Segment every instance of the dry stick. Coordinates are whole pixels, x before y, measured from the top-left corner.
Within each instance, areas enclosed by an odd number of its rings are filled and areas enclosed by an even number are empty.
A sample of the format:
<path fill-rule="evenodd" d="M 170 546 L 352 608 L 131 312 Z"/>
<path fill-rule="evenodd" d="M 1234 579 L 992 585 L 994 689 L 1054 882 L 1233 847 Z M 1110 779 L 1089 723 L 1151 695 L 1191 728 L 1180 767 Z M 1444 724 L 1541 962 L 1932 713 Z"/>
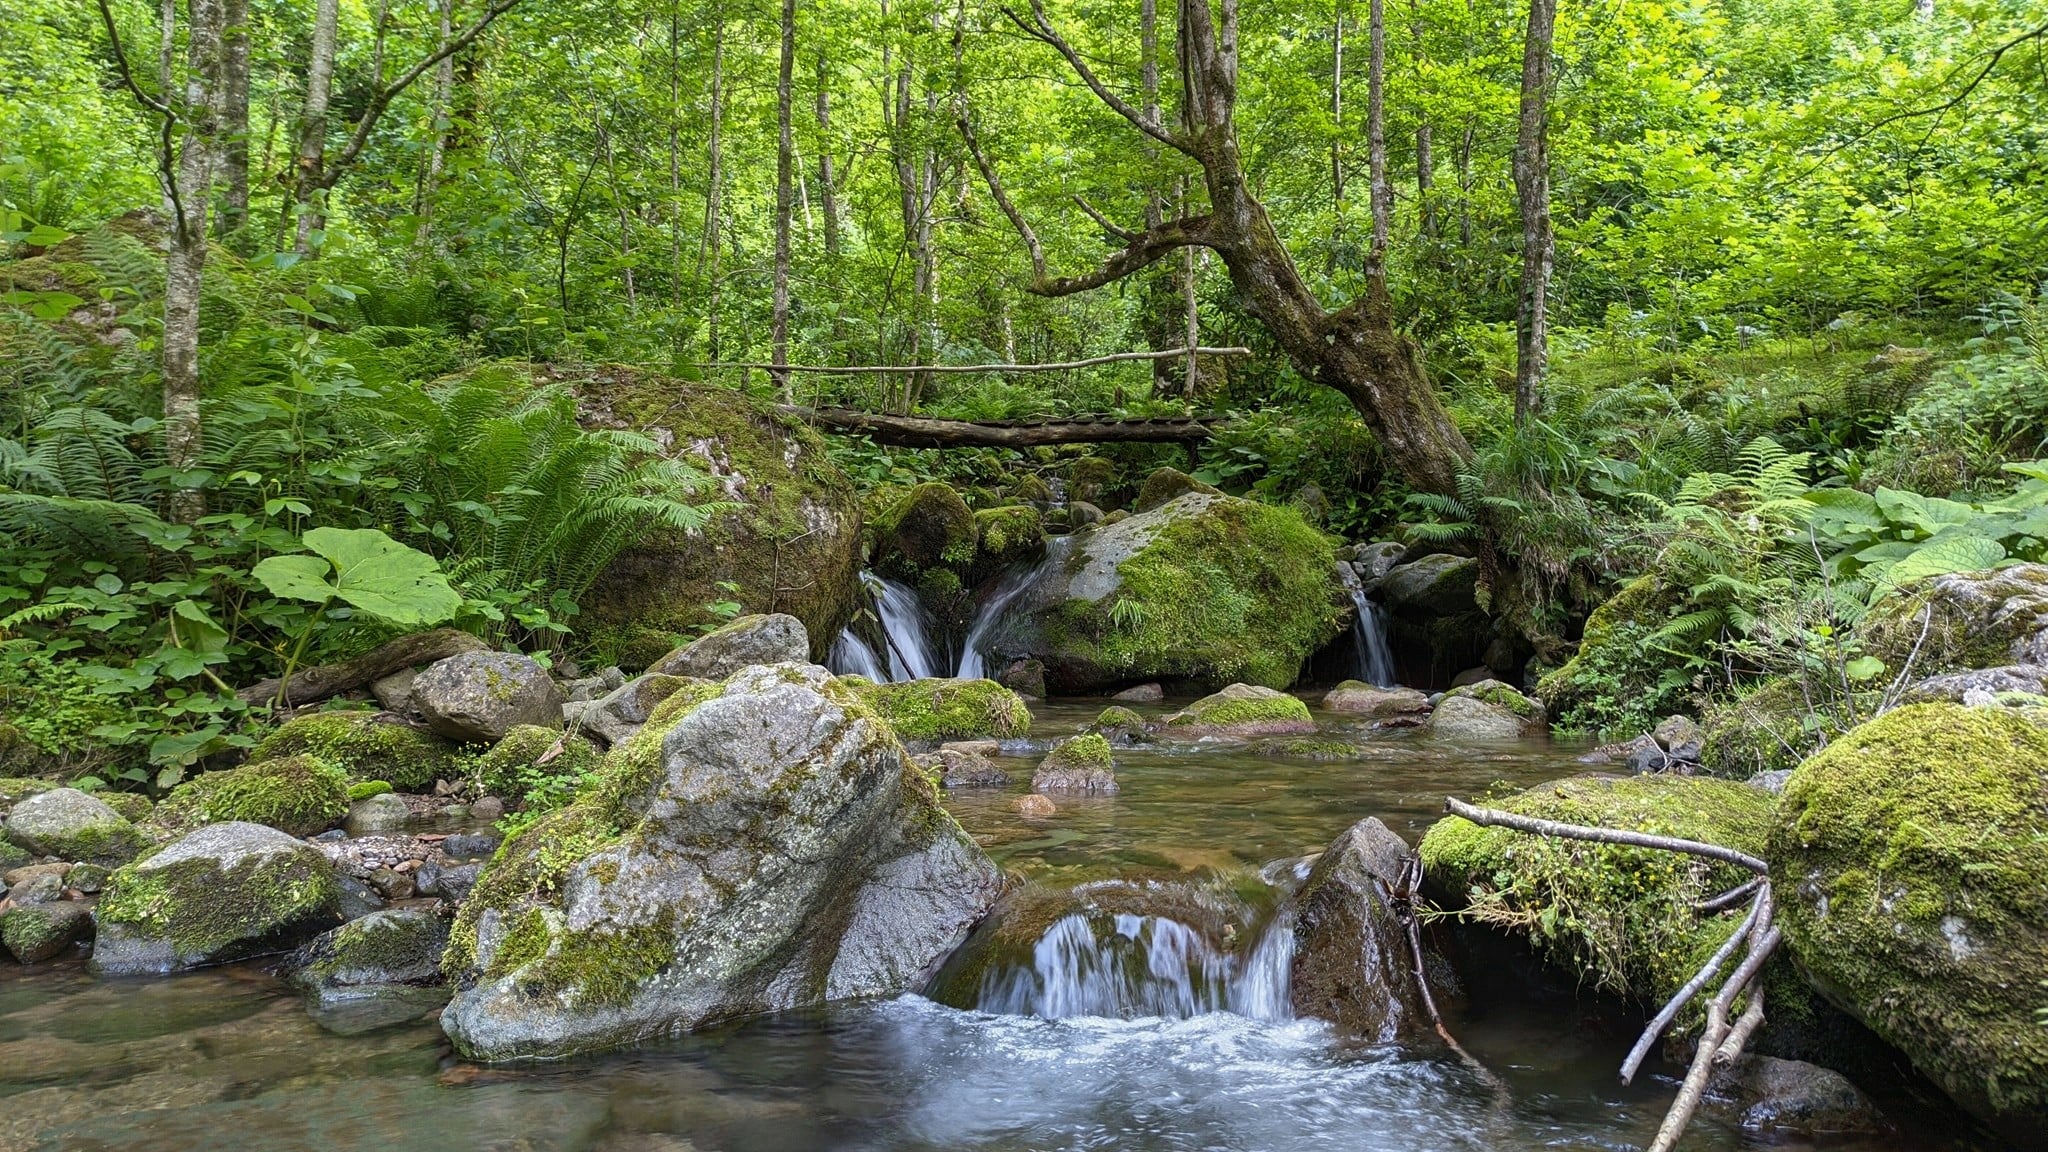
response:
<path fill-rule="evenodd" d="M 1752 896 L 1764 882 L 1764 877 L 1755 877 L 1718 895 L 1694 904 L 1693 911 L 1704 914 L 1718 912 L 1735 906 Z"/>
<path fill-rule="evenodd" d="M 1620 1081 L 1625 1085 L 1631 1082 L 1656 1041 L 1684 1007 L 1721 969 L 1733 955 L 1751 936 L 1764 900 L 1760 891 L 1751 904 L 1749 913 L 1739 926 L 1688 982 L 1669 1000 L 1646 1027 L 1623 1063 L 1620 1072 Z M 1744 887 L 1762 885 L 1760 879 Z"/>
<path fill-rule="evenodd" d="M 1403 865 L 1401 911 L 1397 911 L 1397 919 L 1405 921 L 1413 974 L 1416 985 L 1438 1035 L 1459 1059 L 1492 1089 L 1504 1091 L 1506 1086 L 1497 1076 L 1458 1042 L 1445 1025 L 1434 999 L 1426 973 L 1419 935 L 1419 918 L 1414 914 L 1413 899 L 1420 885 L 1421 865 L 1419 854 L 1411 852 Z M 1395 903 L 1389 898 L 1389 907 Z"/>
<path fill-rule="evenodd" d="M 1726 1063 L 1740 1047 L 1739 1043 L 1723 1051 L 1727 1042 L 1737 1040 L 1728 1022 L 1728 1012 L 1735 998 L 1756 976 L 1779 942 L 1780 934 L 1777 926 L 1769 924 L 1771 905 L 1767 888 L 1760 901 L 1765 911 L 1758 924 L 1762 936 L 1754 937 L 1749 954 L 1709 1005 L 1707 1027 L 1686 1077 L 1648 1152 L 1670 1152 L 1687 1125 L 1705 1090 L 1711 1073 L 1717 1063 Z M 1762 1009 L 1757 1006 L 1756 1011 L 1760 1021 Z M 1746 1041 L 1748 1032 L 1744 1031 L 1740 1039 Z"/>
<path fill-rule="evenodd" d="M 1245 347 L 1199 347 L 1191 349 L 1183 347 L 1169 350 L 1110 354 L 1075 361 L 1033 364 L 921 365 L 912 366 L 884 365 L 833 366 L 829 365 L 791 365 L 777 366 L 762 362 L 707 362 L 697 367 L 721 369 L 764 369 L 775 367 L 791 372 L 855 375 L 918 372 L 937 374 L 999 372 L 1044 372 L 1067 371 L 1111 363 L 1131 361 L 1148 361 L 1186 357 L 1191 351 L 1198 355 L 1217 357 L 1250 357 L 1254 353 Z"/>
<path fill-rule="evenodd" d="M 1452 798 L 1446 798 L 1445 810 L 1479 825 L 1505 827 L 1538 835 L 1684 853 L 1737 865 L 1759 875 L 1767 875 L 1769 868 L 1765 861 L 1737 850 L 1714 844 L 1644 833 L 1569 824 L 1477 807 Z"/>

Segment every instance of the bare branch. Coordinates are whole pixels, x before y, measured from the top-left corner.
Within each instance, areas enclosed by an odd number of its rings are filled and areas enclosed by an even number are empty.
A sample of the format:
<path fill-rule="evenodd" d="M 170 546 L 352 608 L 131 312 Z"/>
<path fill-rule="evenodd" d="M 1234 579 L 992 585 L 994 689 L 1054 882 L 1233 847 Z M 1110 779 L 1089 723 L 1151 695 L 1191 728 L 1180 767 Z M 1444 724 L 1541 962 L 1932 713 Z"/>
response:
<path fill-rule="evenodd" d="M 1570 824 L 1475 807 L 1453 798 L 1447 798 L 1444 806 L 1447 811 L 1480 825 L 1504 827 L 1539 835 L 1678 852 L 1733 864 L 1761 875 L 1768 875 L 1768 863 L 1737 850 L 1714 844 L 1638 832 Z"/>
<path fill-rule="evenodd" d="M 1125 248 L 1110 257 L 1094 271 L 1071 277 L 1036 280 L 1027 290 L 1039 296 L 1056 297 L 1079 293 L 1122 279 L 1150 265 L 1171 251 L 1190 246 L 1214 246 L 1212 216 L 1203 215 L 1174 220 L 1140 234 Z"/>
<path fill-rule="evenodd" d="M 1194 417 L 1138 419 L 1086 418 L 1017 423 L 983 423 L 912 416 L 886 415 L 848 409 L 809 409 L 784 405 L 780 411 L 836 430 L 868 435 L 878 443 L 907 447 L 935 448 L 956 447 L 996 447 L 1017 448 L 1076 443 L 1195 443 L 1208 439 L 1223 419 Z"/>
<path fill-rule="evenodd" d="M 1027 22 L 1012 8 L 1004 6 L 1001 10 L 1020 30 L 1060 52 L 1080 79 L 1109 107 L 1145 134 L 1161 143 L 1191 156 L 1196 155 L 1189 144 L 1156 124 L 1105 85 L 1068 41 L 1053 28 L 1046 15 L 1041 0 L 1031 0 L 1031 21 Z"/>
<path fill-rule="evenodd" d="M 98 0 L 98 8 L 114 54 L 122 84 L 145 109 L 154 113 L 161 119 L 157 176 L 173 209 L 174 222 L 179 229 L 183 230 L 184 212 L 179 193 L 173 162 L 174 130 L 177 119 L 176 113 L 170 105 L 168 93 L 161 99 L 151 97 L 136 81 L 107 0 Z"/>
<path fill-rule="evenodd" d="M 1693 910 L 1703 914 L 1719 912 L 1735 906 L 1750 898 L 1765 881 L 1760 875 L 1706 900 L 1693 904 Z"/>
<path fill-rule="evenodd" d="M 498 18 L 516 6 L 520 0 L 496 0 L 475 23 L 443 44 L 389 84 L 377 90 L 366 106 L 347 144 L 322 174 L 321 187 L 331 188 L 354 162 L 367 144 L 375 125 L 392 100 L 442 60 L 466 49 Z"/>
<path fill-rule="evenodd" d="M 1029 364 L 1021 363 L 902 365 L 780 365 L 789 372 L 834 375 L 858 375 L 912 372 L 943 374 L 1062 372 L 1120 362 L 1161 360 L 1185 356 L 1191 351 L 1204 356 L 1229 357 L 1249 357 L 1254 355 L 1250 349 L 1242 347 L 1199 347 L 1109 354 L 1072 361 Z M 776 366 L 761 362 L 707 362 L 698 367 L 724 369 L 765 369 Z"/>
<path fill-rule="evenodd" d="M 1749 940 L 1764 902 L 1760 893 L 1752 902 L 1749 913 L 1737 928 L 1691 979 L 1675 993 L 1646 1027 L 1622 1064 L 1619 1078 L 1624 1085 L 1630 1084 L 1655 1042 L 1683 1008 L 1722 968 L 1740 947 Z M 1761 886 L 1761 878 L 1751 884 Z"/>
<path fill-rule="evenodd" d="M 972 128 L 963 98 L 963 107 L 955 123 L 994 200 L 1019 234 L 1027 247 L 1032 265 L 1034 280 L 1041 281 L 1047 277 L 1046 264 L 1042 246 L 1034 231 L 1006 193 L 997 172 L 982 150 Z"/>
<path fill-rule="evenodd" d="M 1671 1152 L 1685 1129 L 1704 1092 L 1714 1066 L 1730 1062 L 1761 1018 L 1762 1008 L 1757 1001 L 1762 989 L 1754 980 L 1780 941 L 1779 928 L 1768 924 L 1770 903 L 1767 888 L 1761 900 L 1767 912 L 1757 927 L 1748 955 L 1709 1005 L 1706 1026 L 1693 1062 L 1648 1152 Z M 1733 1000 L 1747 987 L 1753 1000 L 1744 1014 L 1743 1029 L 1738 1037 L 1727 1020 Z"/>
<path fill-rule="evenodd" d="M 1082 196 L 1077 193 L 1072 195 L 1072 199 L 1080 209 L 1106 231 L 1129 243 L 1139 240 L 1142 234 L 1117 225 L 1096 209 Z"/>

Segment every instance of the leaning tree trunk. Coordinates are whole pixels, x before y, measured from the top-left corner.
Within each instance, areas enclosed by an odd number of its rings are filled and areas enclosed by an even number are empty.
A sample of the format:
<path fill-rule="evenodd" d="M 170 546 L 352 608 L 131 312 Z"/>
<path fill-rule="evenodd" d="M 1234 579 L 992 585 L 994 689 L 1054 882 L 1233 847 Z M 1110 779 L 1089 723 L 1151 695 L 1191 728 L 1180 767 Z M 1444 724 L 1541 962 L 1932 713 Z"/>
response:
<path fill-rule="evenodd" d="M 1553 243 L 1549 206 L 1547 139 L 1547 94 L 1551 73 L 1551 52 L 1555 19 L 1555 0 L 1530 0 L 1521 85 L 1518 134 L 1514 160 L 1514 175 L 1523 230 L 1523 258 L 1519 296 L 1515 419 L 1519 425 L 1533 417 L 1541 404 L 1541 388 L 1547 362 L 1547 289 L 1552 269 Z"/>

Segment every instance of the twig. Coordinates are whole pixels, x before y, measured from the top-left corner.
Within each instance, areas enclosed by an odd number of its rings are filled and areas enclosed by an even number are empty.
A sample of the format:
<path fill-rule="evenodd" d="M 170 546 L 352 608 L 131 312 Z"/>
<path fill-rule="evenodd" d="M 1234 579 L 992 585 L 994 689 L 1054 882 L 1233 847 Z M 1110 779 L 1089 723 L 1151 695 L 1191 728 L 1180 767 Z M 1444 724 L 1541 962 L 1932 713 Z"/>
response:
<path fill-rule="evenodd" d="M 176 179 L 173 156 L 174 129 L 178 118 L 170 103 L 168 92 L 160 99 L 151 97 L 136 81 L 107 0 L 98 0 L 98 8 L 114 54 L 122 84 L 146 110 L 156 113 L 161 118 L 160 141 L 158 153 L 158 177 L 172 207 L 175 226 L 184 237 L 185 219 Z"/>
<path fill-rule="evenodd" d="M 1768 875 L 1769 867 L 1765 861 L 1737 850 L 1713 844 L 1645 833 L 1569 824 L 1472 806 L 1454 798 L 1446 798 L 1446 810 L 1478 825 L 1505 827 L 1538 835 L 1677 852 L 1730 863 L 1761 875 Z"/>
<path fill-rule="evenodd" d="M 1067 371 L 1110 363 L 1185 358 L 1191 350 L 1184 347 L 1160 351 L 1131 352 L 1111 354 L 1072 361 L 1032 364 L 918 365 L 861 365 L 843 366 L 821 365 L 789 365 L 777 366 L 763 362 L 705 362 L 697 367 L 712 369 L 765 369 L 776 367 L 789 372 L 850 375 L 916 372 L 939 374 L 1002 372 L 1046 372 Z M 1196 355 L 1221 357 L 1251 357 L 1254 353 L 1248 347 L 1199 347 L 1192 350 Z"/>
<path fill-rule="evenodd" d="M 1764 882 L 1763 877 L 1755 877 L 1720 894 L 1694 904 L 1694 911 L 1704 914 L 1718 912 L 1735 906 L 1751 896 Z"/>
<path fill-rule="evenodd" d="M 1761 938 L 1753 936 L 1750 952 L 1709 1006 L 1707 1027 L 1686 1077 L 1648 1152 L 1670 1152 L 1683 1132 L 1705 1091 L 1712 1069 L 1721 1058 L 1724 1043 L 1734 1038 L 1728 1020 L 1728 1012 L 1734 1000 L 1755 977 L 1778 943 L 1780 935 L 1776 925 L 1763 928 Z M 1767 914 L 1758 927 L 1768 922 L 1770 903 L 1767 889 L 1761 902 Z"/>
<path fill-rule="evenodd" d="M 1663 1007 L 1646 1027 L 1623 1063 L 1620 1072 L 1620 1080 L 1625 1085 L 1631 1083 L 1656 1041 L 1684 1007 L 1720 970 L 1740 947 L 1750 938 L 1763 903 L 1760 893 L 1752 902 L 1750 911 L 1740 925 L 1698 971 Z M 1750 882 L 1760 886 L 1762 880 Z"/>
<path fill-rule="evenodd" d="M 1399 890 L 1390 890 L 1384 895 L 1397 920 L 1404 925 L 1409 946 L 1411 969 L 1415 983 L 1436 1032 L 1453 1053 L 1491 1088 L 1505 1089 L 1503 1082 L 1458 1042 L 1448 1029 L 1435 1002 L 1426 973 L 1419 933 L 1419 918 L 1415 913 L 1414 901 L 1421 885 L 1422 865 L 1419 853 L 1411 851 L 1403 862 Z"/>
<path fill-rule="evenodd" d="M 1128 243 L 1137 241 L 1141 234 L 1116 224 L 1095 208 L 1080 194 L 1076 193 L 1071 197 L 1080 209 L 1106 231 Z"/>
<path fill-rule="evenodd" d="M 1007 6 L 1001 9 L 1003 14 L 1027 35 L 1052 47 L 1064 57 L 1082 81 L 1109 107 L 1146 135 L 1177 151 L 1193 155 L 1190 144 L 1165 130 L 1106 86 L 1071 44 L 1054 29 L 1047 17 L 1041 0 L 1031 0 L 1031 20 L 1028 24 L 1015 10 Z"/>

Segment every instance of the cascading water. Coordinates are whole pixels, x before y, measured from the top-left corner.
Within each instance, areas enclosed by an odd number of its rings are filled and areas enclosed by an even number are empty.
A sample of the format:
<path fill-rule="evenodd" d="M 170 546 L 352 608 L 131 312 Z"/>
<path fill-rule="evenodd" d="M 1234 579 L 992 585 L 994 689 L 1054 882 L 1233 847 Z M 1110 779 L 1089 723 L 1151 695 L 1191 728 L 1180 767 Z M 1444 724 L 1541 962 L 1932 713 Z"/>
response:
<path fill-rule="evenodd" d="M 878 682 L 890 682 L 938 676 L 942 659 L 932 639 L 935 624 L 912 588 L 872 573 L 861 574 L 885 644 L 880 652 L 850 626 L 840 634 L 828 655 L 827 666 L 837 674 L 858 674 Z"/>
<path fill-rule="evenodd" d="M 1028 589 L 1043 566 L 1062 562 L 1071 545 L 1072 537 L 1052 537 L 1046 541 L 1046 556 L 1035 564 L 1016 568 L 1005 574 L 992 593 L 984 600 L 967 633 L 954 675 L 963 678 L 981 678 L 989 674 L 987 646 L 1014 603 Z"/>
<path fill-rule="evenodd" d="M 1390 648 L 1386 640 L 1384 615 L 1380 606 L 1368 597 L 1349 563 L 1338 563 L 1338 573 L 1352 599 L 1356 610 L 1353 636 L 1355 647 L 1355 677 L 1378 687 L 1396 687 Z"/>

